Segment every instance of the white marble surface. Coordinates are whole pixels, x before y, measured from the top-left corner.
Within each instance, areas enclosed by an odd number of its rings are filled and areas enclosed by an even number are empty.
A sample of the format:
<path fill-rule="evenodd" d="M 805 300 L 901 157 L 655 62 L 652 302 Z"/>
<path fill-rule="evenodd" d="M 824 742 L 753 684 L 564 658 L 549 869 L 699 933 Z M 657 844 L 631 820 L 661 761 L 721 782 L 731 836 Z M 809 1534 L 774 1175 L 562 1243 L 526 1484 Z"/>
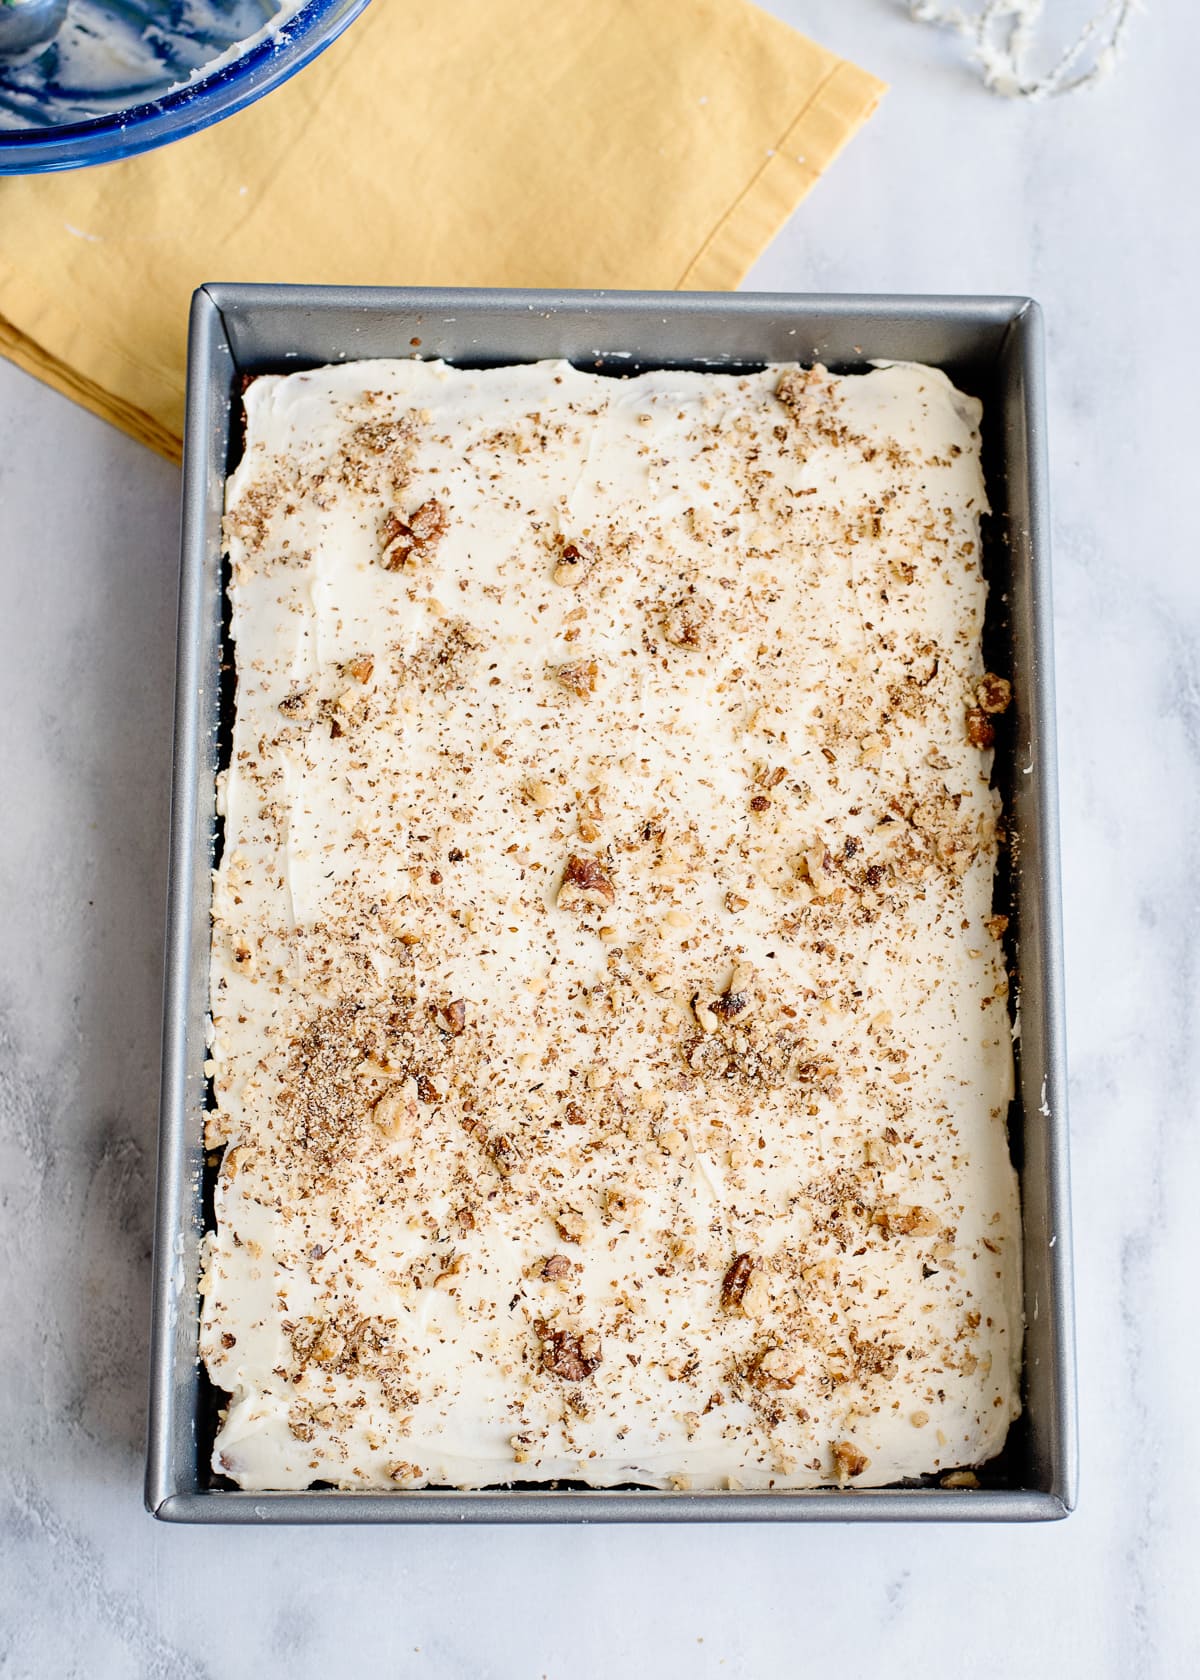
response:
<path fill-rule="evenodd" d="M 907 22 L 894 0 L 780 0 L 775 9 L 894 83 L 884 108 L 760 264 L 754 281 L 783 289 L 1031 291 L 1048 309 L 1083 1454 L 1082 1505 L 1067 1523 L 1035 1529 L 752 1528 L 265 1532 L 166 1529 L 144 1516 L 140 1495 L 173 634 L 177 474 L 137 446 L 0 363 L 0 554 L 4 562 L 3 815 L 0 831 L 0 1676 L 439 1676 L 478 1680 L 865 1675 L 1163 1677 L 1200 1674 L 1195 1407 L 1200 1358 L 1192 1284 L 1200 1161 L 1196 835 L 1200 830 L 1200 579 L 1194 531 L 1197 231 L 1194 66 L 1200 55 L 1200 11 L 1160 4 L 1138 20 L 1123 71 L 1098 91 L 1062 104 L 1018 109 L 982 92 L 948 42 Z"/>

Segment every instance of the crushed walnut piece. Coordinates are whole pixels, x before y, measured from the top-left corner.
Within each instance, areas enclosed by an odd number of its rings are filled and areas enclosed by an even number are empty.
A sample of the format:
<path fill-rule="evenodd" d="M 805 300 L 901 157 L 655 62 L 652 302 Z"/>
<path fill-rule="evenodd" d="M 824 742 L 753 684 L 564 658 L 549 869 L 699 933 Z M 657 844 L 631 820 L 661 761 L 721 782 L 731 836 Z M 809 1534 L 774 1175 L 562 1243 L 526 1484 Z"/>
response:
<path fill-rule="evenodd" d="M 1011 702 L 1012 694 L 1011 685 L 1008 680 L 989 672 L 983 678 L 977 686 L 975 692 L 976 702 L 980 709 L 989 716 L 1001 714 L 1007 711 Z"/>
<path fill-rule="evenodd" d="M 451 1001 L 440 1007 L 440 1011 L 446 1031 L 455 1036 L 461 1035 L 465 1031 L 467 1023 L 467 1008 L 466 999 L 459 998 Z"/>
<path fill-rule="evenodd" d="M 985 750 L 993 747 L 995 743 L 995 729 L 987 713 L 979 705 L 968 709 L 966 716 L 966 736 L 972 746 Z"/>
<path fill-rule="evenodd" d="M 722 1308 L 727 1312 L 740 1313 L 749 1318 L 759 1319 L 763 1317 L 770 1304 L 770 1291 L 763 1273 L 755 1266 L 750 1254 L 738 1254 L 726 1270 L 721 1284 L 720 1299 Z"/>
<path fill-rule="evenodd" d="M 557 898 L 558 908 L 567 910 L 594 907 L 608 908 L 614 904 L 616 896 L 614 884 L 606 869 L 593 857 L 573 853 L 568 856 Z"/>
<path fill-rule="evenodd" d="M 556 667 L 553 674 L 558 684 L 569 692 L 581 697 L 589 695 L 595 692 L 598 669 L 596 660 L 589 658 L 566 663 Z"/>
<path fill-rule="evenodd" d="M 540 1363 L 542 1369 L 568 1382 L 581 1382 L 592 1376 L 601 1365 L 602 1351 L 599 1339 L 593 1332 L 574 1333 L 563 1329 L 556 1329 L 544 1320 L 537 1320 L 535 1329 L 540 1345 Z"/>
<path fill-rule="evenodd" d="M 442 503 L 433 497 L 420 505 L 406 521 L 393 511 L 387 512 L 380 526 L 380 562 L 386 571 L 400 571 L 410 560 L 425 561 L 432 556 L 449 526 L 448 515 Z"/>
<path fill-rule="evenodd" d="M 351 678 L 357 683 L 365 684 L 370 681 L 374 668 L 374 658 L 369 654 L 357 654 L 345 663 L 343 668 L 345 675 Z"/>
<path fill-rule="evenodd" d="M 663 617 L 662 628 L 665 639 L 674 646 L 687 649 L 698 649 L 705 639 L 706 628 L 713 614 L 710 605 L 692 591 L 681 598 L 667 608 Z"/>
<path fill-rule="evenodd" d="M 812 377 L 811 372 L 800 369 L 788 369 L 779 375 L 775 388 L 774 394 L 777 400 L 793 418 L 798 418 L 805 410 L 807 394 Z"/>
<path fill-rule="evenodd" d="M 835 1477 L 842 1486 L 849 1480 L 862 1475 L 869 1466 L 871 1460 L 849 1440 L 842 1440 L 831 1445 L 831 1451 Z"/>
<path fill-rule="evenodd" d="M 599 552 L 594 544 L 584 539 L 563 542 L 559 548 L 553 575 L 555 583 L 573 588 L 578 587 L 590 574 L 599 560 Z"/>

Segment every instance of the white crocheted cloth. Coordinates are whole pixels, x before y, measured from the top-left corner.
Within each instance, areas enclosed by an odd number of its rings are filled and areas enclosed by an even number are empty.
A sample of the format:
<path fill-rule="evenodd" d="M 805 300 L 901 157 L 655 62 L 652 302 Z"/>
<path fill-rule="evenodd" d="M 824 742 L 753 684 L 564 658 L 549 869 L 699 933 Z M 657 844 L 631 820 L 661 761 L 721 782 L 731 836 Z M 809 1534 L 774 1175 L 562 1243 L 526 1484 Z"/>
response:
<path fill-rule="evenodd" d="M 1038 45 L 1043 23 L 1043 0 L 989 0 L 977 9 L 941 5 L 935 0 L 909 0 L 909 11 L 916 20 L 950 28 L 963 39 L 987 86 L 1002 96 L 1031 100 L 1068 92 L 1096 83 L 1111 72 L 1118 58 L 1138 0 L 1106 0 L 1046 70 L 1037 71 L 1032 67 L 1041 56 Z"/>

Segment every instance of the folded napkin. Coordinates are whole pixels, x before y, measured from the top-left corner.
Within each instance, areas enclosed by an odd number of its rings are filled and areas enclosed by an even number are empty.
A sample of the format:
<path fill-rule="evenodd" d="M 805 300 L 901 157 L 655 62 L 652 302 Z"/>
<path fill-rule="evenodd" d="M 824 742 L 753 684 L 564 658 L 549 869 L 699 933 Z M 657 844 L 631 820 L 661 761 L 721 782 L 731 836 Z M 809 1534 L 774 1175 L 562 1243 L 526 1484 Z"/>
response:
<path fill-rule="evenodd" d="M 207 280 L 723 289 L 732 288 L 876 103 L 883 85 L 742 0 L 379 0 L 310 68 L 254 106 L 201 134 L 138 158 L 65 174 L 0 179 L 0 352 L 168 456 L 179 456 L 184 400 L 187 303 L 193 288 Z"/>

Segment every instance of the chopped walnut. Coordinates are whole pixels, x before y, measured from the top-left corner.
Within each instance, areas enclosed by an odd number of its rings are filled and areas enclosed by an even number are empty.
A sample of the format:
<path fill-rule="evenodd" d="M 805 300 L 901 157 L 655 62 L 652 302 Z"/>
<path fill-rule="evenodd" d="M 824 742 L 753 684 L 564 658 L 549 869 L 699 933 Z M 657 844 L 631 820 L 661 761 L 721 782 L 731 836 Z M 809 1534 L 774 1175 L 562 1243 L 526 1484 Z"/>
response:
<path fill-rule="evenodd" d="M 711 615 L 711 609 L 707 603 L 692 595 L 687 595 L 669 607 L 663 616 L 663 633 L 666 640 L 677 647 L 696 648 L 702 644 L 706 625 Z"/>
<path fill-rule="evenodd" d="M 971 745 L 983 750 L 993 747 L 995 742 L 995 729 L 986 712 L 981 707 L 972 707 L 966 713 L 966 730 L 967 738 Z"/>
<path fill-rule="evenodd" d="M 467 1022 L 467 1007 L 465 999 L 460 998 L 451 1001 L 440 1007 L 440 1013 L 444 1021 L 445 1029 L 453 1036 L 461 1035 L 465 1030 Z"/>
<path fill-rule="evenodd" d="M 583 539 L 565 542 L 560 549 L 553 576 L 556 583 L 574 588 L 579 586 L 589 574 L 599 560 L 599 552 L 593 544 Z"/>
<path fill-rule="evenodd" d="M 803 1367 L 800 1357 L 796 1352 L 786 1347 L 776 1346 L 767 1349 L 758 1356 L 749 1372 L 750 1379 L 758 1385 L 785 1389 L 792 1388 L 802 1373 Z"/>
<path fill-rule="evenodd" d="M 762 1317 L 770 1304 L 769 1290 L 763 1273 L 755 1267 L 749 1254 L 744 1253 L 736 1256 L 724 1275 L 720 1296 L 721 1307 L 728 1312 L 740 1312 L 745 1316 L 757 1319 Z"/>
<path fill-rule="evenodd" d="M 520 786 L 519 793 L 523 802 L 533 805 L 536 810 L 541 811 L 548 809 L 554 802 L 556 796 L 554 787 L 540 777 L 527 777 Z"/>
<path fill-rule="evenodd" d="M 542 1369 L 566 1381 L 577 1382 L 590 1378 L 601 1362 L 602 1351 L 599 1339 L 593 1331 L 576 1335 L 570 1331 L 553 1329 L 545 1320 L 538 1320 L 534 1326 L 541 1346 L 541 1363 Z"/>
<path fill-rule="evenodd" d="M 374 668 L 374 658 L 368 654 L 359 654 L 347 661 L 343 667 L 344 674 L 360 684 L 365 684 L 370 681 Z"/>
<path fill-rule="evenodd" d="M 923 1207 L 912 1206 L 905 1208 L 876 1208 L 871 1215 L 871 1223 L 881 1229 L 886 1238 L 895 1235 L 911 1235 L 924 1236 L 936 1234 L 941 1228 L 935 1216 Z"/>
<path fill-rule="evenodd" d="M 844 1485 L 849 1479 L 860 1475 L 869 1467 L 870 1461 L 853 1443 L 846 1439 L 831 1445 L 834 1471 L 839 1483 Z"/>
<path fill-rule="evenodd" d="M 505 1133 L 496 1133 L 482 1139 L 482 1147 L 501 1178 L 508 1179 L 520 1164 L 520 1158 L 512 1141 Z"/>
<path fill-rule="evenodd" d="M 1000 940 L 1008 929 L 1009 923 L 1009 916 L 1002 914 L 995 914 L 984 919 L 984 926 L 993 939 Z"/>
<path fill-rule="evenodd" d="M 943 1475 L 940 1480 L 940 1486 L 944 1488 L 961 1489 L 978 1489 L 981 1485 L 975 1472 L 968 1470 L 956 1470 Z"/>
<path fill-rule="evenodd" d="M 206 1149 L 215 1149 L 226 1143 L 232 1134 L 233 1122 L 230 1115 L 220 1110 L 213 1110 L 208 1113 L 205 1122 L 204 1144 Z"/>
<path fill-rule="evenodd" d="M 595 692 L 598 669 L 597 662 L 593 659 L 584 659 L 560 665 L 554 671 L 554 676 L 559 685 L 570 692 L 581 697 Z"/>
<path fill-rule="evenodd" d="M 706 1033 L 716 1032 L 720 1025 L 747 1020 L 754 1010 L 756 1003 L 748 988 L 754 979 L 754 972 L 747 964 L 738 963 L 734 968 L 729 982 L 724 991 L 715 997 L 705 999 L 698 993 L 692 998 L 692 1009 L 697 1021 Z"/>
<path fill-rule="evenodd" d="M 414 1484 L 422 1480 L 423 1472 L 419 1467 L 411 1463 L 401 1461 L 388 1465 L 387 1474 L 390 1480 L 398 1484 Z"/>
<path fill-rule="evenodd" d="M 736 914 L 746 909 L 749 902 L 746 898 L 734 892 L 730 891 L 724 895 L 724 906 L 729 913 Z"/>
<path fill-rule="evenodd" d="M 568 858 L 557 899 L 557 906 L 562 909 L 580 909 L 596 906 L 607 908 L 615 902 L 615 889 L 611 878 L 595 858 L 572 853 Z"/>
<path fill-rule="evenodd" d="M 577 1244 L 582 1243 L 587 1234 L 587 1221 L 577 1209 L 567 1208 L 554 1217 L 555 1228 L 562 1239 Z"/>
<path fill-rule="evenodd" d="M 415 1126 L 418 1116 L 418 1085 L 416 1080 L 407 1079 L 386 1091 L 375 1104 L 372 1113 L 374 1124 L 387 1138 L 396 1139 Z"/>
<path fill-rule="evenodd" d="M 336 733 L 341 734 L 351 727 L 356 728 L 361 725 L 367 716 L 369 700 L 361 684 L 356 681 L 353 685 L 343 689 L 333 702 L 331 721 L 337 725 Z"/>
<path fill-rule="evenodd" d="M 410 558 L 419 561 L 429 558 L 437 547 L 449 524 L 445 508 L 437 499 L 429 499 L 420 506 L 406 523 L 393 510 L 386 514 L 380 528 L 381 563 L 386 571 L 402 570 Z"/>
<path fill-rule="evenodd" d="M 774 393 L 776 398 L 794 419 L 798 418 L 804 405 L 811 374 L 801 369 L 787 369 L 780 375 Z"/>
<path fill-rule="evenodd" d="M 743 1253 L 736 1256 L 724 1275 L 721 1290 L 721 1304 L 724 1309 L 731 1311 L 739 1306 L 753 1268 L 753 1263 L 749 1254 Z"/>
<path fill-rule="evenodd" d="M 291 692 L 279 704 L 278 709 L 288 719 L 305 719 L 315 716 L 315 695 L 311 687 Z"/>
<path fill-rule="evenodd" d="M 541 1268 L 541 1277 L 547 1281 L 556 1282 L 566 1278 L 571 1274 L 572 1266 L 568 1258 L 560 1254 L 555 1254 L 546 1258 Z"/>
<path fill-rule="evenodd" d="M 983 678 L 975 689 L 975 696 L 978 706 L 985 714 L 996 715 L 1004 713 L 1010 705 L 1012 696 L 1011 685 L 1008 680 L 989 672 Z"/>
<path fill-rule="evenodd" d="M 748 989 L 754 978 L 754 972 L 747 964 L 737 964 L 734 969 L 725 991 L 711 1002 L 710 1009 L 719 1020 L 726 1022 L 745 1018 L 754 1007 L 754 1001 Z"/>
<path fill-rule="evenodd" d="M 770 1310 L 771 1302 L 770 1290 L 764 1273 L 756 1269 L 751 1272 L 741 1298 L 740 1307 L 742 1313 L 745 1317 L 755 1320 L 762 1320 Z"/>

